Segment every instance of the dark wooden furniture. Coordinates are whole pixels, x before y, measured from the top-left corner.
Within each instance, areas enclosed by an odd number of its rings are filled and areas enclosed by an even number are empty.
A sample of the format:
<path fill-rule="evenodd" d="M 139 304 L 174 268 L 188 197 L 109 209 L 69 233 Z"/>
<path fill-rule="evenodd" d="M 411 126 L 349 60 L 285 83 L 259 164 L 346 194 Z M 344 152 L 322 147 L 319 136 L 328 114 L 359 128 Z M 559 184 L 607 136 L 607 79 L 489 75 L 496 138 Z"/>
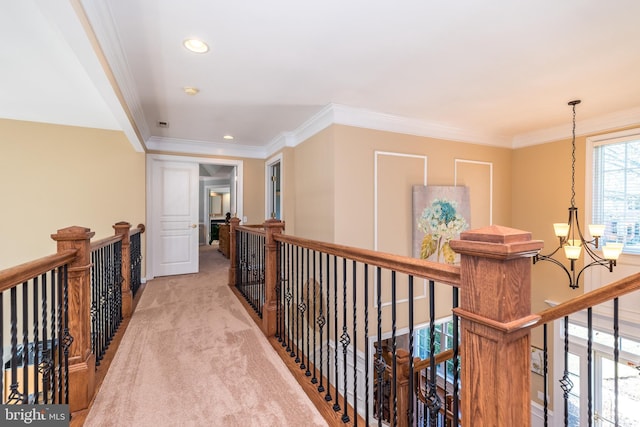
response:
<path fill-rule="evenodd" d="M 219 224 L 219 249 L 222 254 L 228 259 L 230 255 L 229 252 L 230 248 L 229 241 L 230 228 L 229 224 Z"/>

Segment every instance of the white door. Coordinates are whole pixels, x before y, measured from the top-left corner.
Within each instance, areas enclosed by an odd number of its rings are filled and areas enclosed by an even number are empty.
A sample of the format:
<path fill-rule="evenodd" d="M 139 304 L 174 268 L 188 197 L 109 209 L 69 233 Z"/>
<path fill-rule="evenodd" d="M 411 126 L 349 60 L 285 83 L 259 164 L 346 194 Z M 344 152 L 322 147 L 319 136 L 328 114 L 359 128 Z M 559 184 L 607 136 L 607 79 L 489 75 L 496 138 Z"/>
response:
<path fill-rule="evenodd" d="M 155 242 L 154 255 L 154 276 L 161 276 L 194 273 L 198 272 L 199 266 L 198 240 L 199 172 L 197 163 L 155 160 L 152 164 L 152 182 L 155 190 L 152 199 L 153 218 L 155 223 L 153 241 Z"/>

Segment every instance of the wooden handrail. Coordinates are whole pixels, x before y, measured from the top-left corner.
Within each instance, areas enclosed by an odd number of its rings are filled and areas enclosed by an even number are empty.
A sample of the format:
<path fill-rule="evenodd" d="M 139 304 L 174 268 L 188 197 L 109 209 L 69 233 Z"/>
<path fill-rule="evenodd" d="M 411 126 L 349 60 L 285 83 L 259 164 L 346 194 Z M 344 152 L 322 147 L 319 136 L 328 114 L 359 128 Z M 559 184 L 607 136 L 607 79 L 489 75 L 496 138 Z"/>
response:
<path fill-rule="evenodd" d="M 585 309 L 598 305 L 634 291 L 640 289 L 640 273 L 635 274 L 579 296 L 558 305 L 545 310 L 539 313 L 540 319 L 536 322 L 530 325 L 531 328 L 548 323 Z"/>
<path fill-rule="evenodd" d="M 377 266 L 421 278 L 427 279 L 446 284 L 456 287 L 460 287 L 460 267 L 446 264 L 432 262 L 416 258 L 412 258 L 388 253 L 311 240 L 283 234 L 279 234 L 274 237 L 276 241 L 296 245 L 325 253 L 350 259 L 373 266 Z"/>
<path fill-rule="evenodd" d="M 129 231 L 129 235 L 132 236 L 139 233 L 144 233 L 146 229 L 145 225 L 143 224 L 138 224 L 137 227 L 133 228 Z"/>
<path fill-rule="evenodd" d="M 450 349 L 443 352 L 439 353 L 435 356 L 435 361 L 436 365 L 448 360 L 452 358 L 454 353 L 453 349 Z M 422 360 L 418 362 L 414 363 L 414 372 L 418 372 L 425 369 L 429 368 L 431 362 L 430 358 Z"/>
<path fill-rule="evenodd" d="M 0 271 L 0 292 L 10 289 L 15 286 L 54 269 L 61 266 L 70 263 L 76 256 L 77 250 L 67 250 L 62 252 L 44 257 L 28 262 Z"/>
<path fill-rule="evenodd" d="M 95 251 L 102 248 L 106 247 L 119 241 L 122 241 L 122 235 L 115 235 L 109 237 L 92 242 L 91 243 L 91 251 Z"/>

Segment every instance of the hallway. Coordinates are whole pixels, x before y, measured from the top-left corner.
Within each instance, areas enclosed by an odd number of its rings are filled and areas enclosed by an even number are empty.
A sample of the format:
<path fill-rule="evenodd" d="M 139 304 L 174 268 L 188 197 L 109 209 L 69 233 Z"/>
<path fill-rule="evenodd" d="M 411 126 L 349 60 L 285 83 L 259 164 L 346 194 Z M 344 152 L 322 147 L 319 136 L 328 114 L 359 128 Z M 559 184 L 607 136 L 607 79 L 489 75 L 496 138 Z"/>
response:
<path fill-rule="evenodd" d="M 200 274 L 161 277 L 148 282 L 108 372 L 84 424 L 88 426 L 268 426 L 323 426 L 327 424 L 296 382 L 262 333 L 227 286 L 229 261 L 213 246 L 200 246 Z"/>

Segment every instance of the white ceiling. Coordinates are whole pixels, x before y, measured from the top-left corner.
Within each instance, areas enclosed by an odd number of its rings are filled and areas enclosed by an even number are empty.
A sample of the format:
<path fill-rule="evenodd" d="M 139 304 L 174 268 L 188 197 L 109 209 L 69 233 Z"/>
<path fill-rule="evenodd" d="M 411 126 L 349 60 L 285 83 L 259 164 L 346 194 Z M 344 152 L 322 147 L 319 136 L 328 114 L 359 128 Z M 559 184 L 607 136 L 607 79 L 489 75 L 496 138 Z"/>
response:
<path fill-rule="evenodd" d="M 496 1 L 377 0 L 273 1 L 162 0 L 20 0 L 0 5 L 0 117 L 123 130 L 136 148 L 183 147 L 182 151 L 219 154 L 266 156 L 279 144 L 295 144 L 296 138 L 330 123 L 342 123 L 500 146 L 516 147 L 570 136 L 570 99 L 583 99 L 577 108 L 578 134 L 640 123 L 640 1 L 564 0 Z M 188 37 L 202 38 L 212 50 L 200 55 L 188 52 L 181 44 Z M 197 96 L 188 96 L 181 89 L 187 85 L 201 89 Z M 235 135 L 234 143 L 223 142 L 225 133 Z M 169 128 L 158 128 L 157 121 L 169 121 Z M 118 90 L 114 92 L 111 77 L 116 79 Z M 82 27 L 85 15 L 91 25 Z M 97 45 L 86 35 L 96 35 Z"/>

